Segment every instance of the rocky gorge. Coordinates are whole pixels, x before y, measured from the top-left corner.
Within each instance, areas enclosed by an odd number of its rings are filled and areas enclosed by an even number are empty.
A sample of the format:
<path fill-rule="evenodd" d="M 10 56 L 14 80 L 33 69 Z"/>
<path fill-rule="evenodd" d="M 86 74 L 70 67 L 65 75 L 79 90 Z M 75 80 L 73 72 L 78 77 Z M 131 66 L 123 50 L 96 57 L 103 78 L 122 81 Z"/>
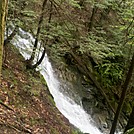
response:
<path fill-rule="evenodd" d="M 114 115 L 111 111 L 111 109 L 107 106 L 105 98 L 101 93 L 96 87 L 92 81 L 85 76 L 85 73 L 87 72 L 80 71 L 84 68 L 79 69 L 77 65 L 75 65 L 75 63 L 70 64 L 70 61 L 71 63 L 73 59 L 68 59 L 64 56 L 61 56 L 63 54 L 59 54 L 60 56 L 55 60 L 53 59 L 56 59 L 51 57 L 54 55 L 50 55 L 55 52 L 53 52 L 48 56 L 50 56 L 50 60 L 53 66 L 55 73 L 62 84 L 64 90 L 62 90 L 63 94 L 67 95 L 68 96 L 72 99 L 78 104 L 82 106 L 86 112 L 90 115 L 93 121 L 92 123 L 104 134 L 108 134 L 113 120 Z M 122 128 L 125 124 L 125 119 L 122 118 L 122 123 L 118 127 L 118 132 L 120 132 Z M 88 66 L 91 70 L 92 67 L 90 62 L 88 58 L 88 61 L 84 61 L 87 63 L 89 62 Z M 48 52 L 50 52 L 49 48 L 48 47 Z M 67 62 L 65 61 L 70 60 Z M 69 65 L 68 63 L 69 61 Z"/>

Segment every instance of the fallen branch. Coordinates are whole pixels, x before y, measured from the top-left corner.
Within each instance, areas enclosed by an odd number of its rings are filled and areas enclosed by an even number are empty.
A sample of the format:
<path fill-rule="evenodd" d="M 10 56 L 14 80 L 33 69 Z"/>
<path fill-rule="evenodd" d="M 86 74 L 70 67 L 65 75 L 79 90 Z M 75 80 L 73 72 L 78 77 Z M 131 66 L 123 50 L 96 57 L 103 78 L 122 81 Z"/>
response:
<path fill-rule="evenodd" d="M 28 129 L 21 125 L 19 125 L 21 124 L 17 122 L 17 123 L 19 126 L 11 124 L 6 122 L 1 119 L 0 120 L 0 125 L 6 126 L 13 129 L 18 132 L 23 132 L 27 133 L 32 134 L 31 130 Z"/>
<path fill-rule="evenodd" d="M 22 131 L 27 133 L 32 134 L 31 130 L 29 129 L 31 128 L 26 128 L 23 124 L 16 121 L 16 124 L 19 126 L 16 126 L 16 128 Z"/>
<path fill-rule="evenodd" d="M 14 112 L 14 111 L 11 107 L 6 104 L 4 104 L 0 99 L 0 104 L 10 110 Z"/>
<path fill-rule="evenodd" d="M 4 123 L 0 123 L 0 126 L 6 126 L 13 129 L 18 132 L 22 132 L 21 131 L 17 129 L 13 126 L 9 124 Z"/>

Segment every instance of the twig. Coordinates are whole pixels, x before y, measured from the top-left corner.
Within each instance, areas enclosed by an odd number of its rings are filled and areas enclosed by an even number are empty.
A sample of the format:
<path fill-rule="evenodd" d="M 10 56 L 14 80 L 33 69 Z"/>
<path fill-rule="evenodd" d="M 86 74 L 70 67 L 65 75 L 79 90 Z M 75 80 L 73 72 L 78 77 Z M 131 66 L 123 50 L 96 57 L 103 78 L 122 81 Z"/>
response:
<path fill-rule="evenodd" d="M 13 126 L 9 124 L 4 123 L 0 123 L 1 126 L 6 126 L 13 129 L 18 132 L 22 132 L 19 130 Z"/>
<path fill-rule="evenodd" d="M 18 126 L 10 124 L 11 123 L 7 123 L 0 119 L 1 122 L 0 125 L 4 125 L 8 127 L 13 129 L 18 132 L 25 132 L 31 134 L 32 134 L 31 130 L 29 130 L 23 126 L 21 125 L 20 124 L 20 123 L 17 122 L 17 125 L 20 125 Z"/>
<path fill-rule="evenodd" d="M 5 104 L 0 100 L 0 104 L 10 110 L 14 112 L 14 110 L 12 108 Z"/>

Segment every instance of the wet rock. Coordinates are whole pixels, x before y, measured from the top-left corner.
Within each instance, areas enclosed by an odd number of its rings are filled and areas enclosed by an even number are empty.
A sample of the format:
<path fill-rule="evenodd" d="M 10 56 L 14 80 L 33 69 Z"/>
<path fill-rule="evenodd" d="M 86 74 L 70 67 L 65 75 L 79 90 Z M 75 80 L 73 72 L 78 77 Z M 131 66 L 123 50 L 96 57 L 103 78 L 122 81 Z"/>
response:
<path fill-rule="evenodd" d="M 99 126 L 99 128 L 103 133 L 108 127 L 107 121 L 108 115 L 108 113 L 104 111 L 101 113 L 94 113 L 94 115 L 92 117 L 94 121 L 95 121 L 97 126 Z"/>
<path fill-rule="evenodd" d="M 23 31 L 24 30 L 19 29 L 18 32 L 18 34 L 21 38 L 28 39 L 30 38 L 30 34 Z"/>

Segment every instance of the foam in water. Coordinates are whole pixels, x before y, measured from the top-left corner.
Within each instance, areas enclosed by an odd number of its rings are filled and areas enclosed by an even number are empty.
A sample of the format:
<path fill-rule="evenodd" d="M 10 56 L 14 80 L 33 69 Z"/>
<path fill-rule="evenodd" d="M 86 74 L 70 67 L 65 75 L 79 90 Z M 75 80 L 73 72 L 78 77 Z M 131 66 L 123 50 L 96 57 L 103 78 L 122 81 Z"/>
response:
<path fill-rule="evenodd" d="M 48 60 L 47 55 L 46 56 L 41 66 L 41 68 L 44 68 L 41 70 L 41 74 L 45 77 L 46 80 L 51 93 L 54 97 L 55 102 L 57 107 L 61 112 L 70 122 L 71 123 L 81 130 L 81 131 L 85 133 L 96 134 L 101 134 L 101 133 L 97 128 L 93 126 L 91 118 L 83 109 L 82 107 L 78 105 L 72 100 L 68 97 L 64 96 L 59 90 L 59 87 L 60 85 L 58 81 L 54 75 L 53 70 L 51 64 Z M 44 69 L 45 67 L 45 71 Z"/>

